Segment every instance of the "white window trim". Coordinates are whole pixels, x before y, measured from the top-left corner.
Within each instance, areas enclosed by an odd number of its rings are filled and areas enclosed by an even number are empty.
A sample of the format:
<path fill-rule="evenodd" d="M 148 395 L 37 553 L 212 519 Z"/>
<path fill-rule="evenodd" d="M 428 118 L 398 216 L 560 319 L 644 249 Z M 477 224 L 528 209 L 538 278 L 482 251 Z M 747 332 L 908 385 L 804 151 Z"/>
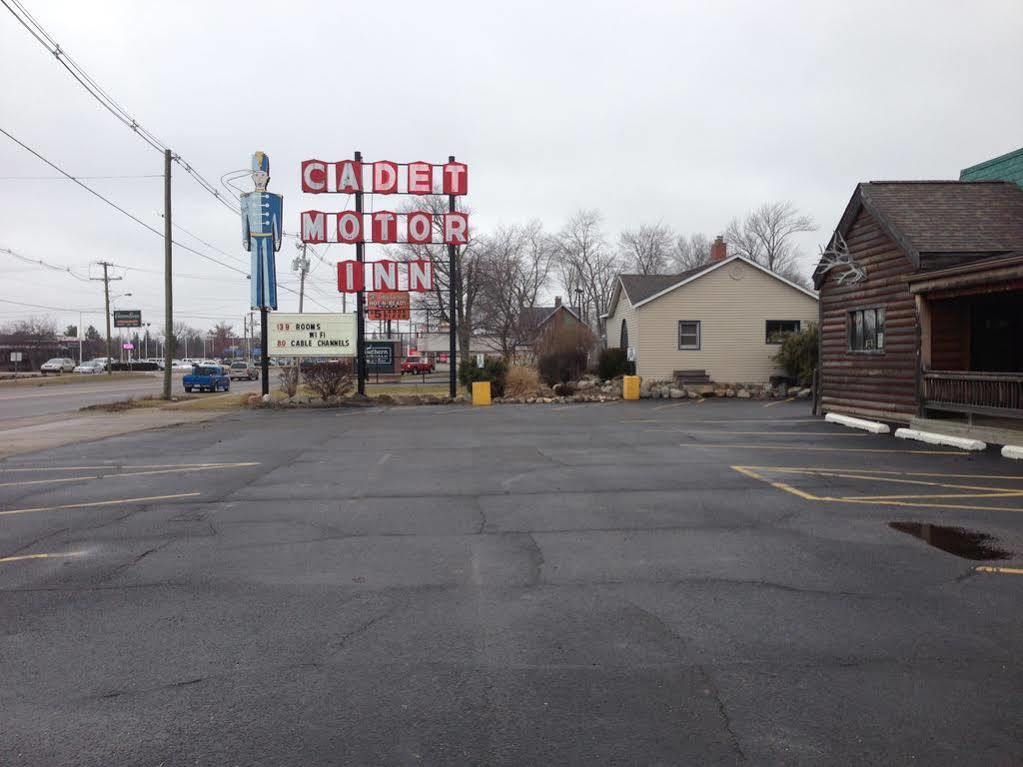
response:
<path fill-rule="evenodd" d="M 677 325 L 677 337 L 678 351 L 698 351 L 702 350 L 702 320 L 678 320 Z M 682 336 L 682 329 L 681 327 L 683 323 L 691 323 L 696 325 L 696 346 L 683 346 L 681 338 Z"/>

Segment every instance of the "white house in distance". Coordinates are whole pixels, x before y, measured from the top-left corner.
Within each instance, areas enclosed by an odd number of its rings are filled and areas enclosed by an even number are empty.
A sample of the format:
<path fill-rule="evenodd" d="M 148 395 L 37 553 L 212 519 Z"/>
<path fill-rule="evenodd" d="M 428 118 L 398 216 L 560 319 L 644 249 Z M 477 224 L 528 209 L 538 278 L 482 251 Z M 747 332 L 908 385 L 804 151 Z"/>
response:
<path fill-rule="evenodd" d="M 726 243 L 718 236 L 712 247 L 709 263 L 676 275 L 620 275 L 615 285 L 608 314 L 604 315 L 608 347 L 633 348 L 637 374 L 645 379 L 663 380 L 677 377 L 695 382 L 708 379 L 720 383 L 763 383 L 780 373 L 772 358 L 778 351 L 781 335 L 818 321 L 818 302 L 816 294 L 741 256 L 728 257 Z"/>

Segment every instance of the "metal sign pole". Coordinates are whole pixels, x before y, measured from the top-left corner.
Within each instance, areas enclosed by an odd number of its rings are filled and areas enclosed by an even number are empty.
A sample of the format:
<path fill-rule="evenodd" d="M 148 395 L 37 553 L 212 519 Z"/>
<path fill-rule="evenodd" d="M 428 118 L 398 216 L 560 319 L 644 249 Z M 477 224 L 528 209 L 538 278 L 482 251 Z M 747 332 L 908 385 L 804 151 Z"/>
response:
<path fill-rule="evenodd" d="M 357 380 L 357 390 L 359 395 L 365 395 L 365 386 L 366 370 L 365 355 L 364 292 L 361 287 L 356 296 L 357 331 L 356 358 Z M 361 222 L 362 219 L 363 205 L 362 180 L 360 177 L 358 189 L 355 193 L 355 208 Z M 361 237 L 360 241 L 356 243 L 356 260 L 359 264 L 358 269 L 362 269 L 365 256 L 365 244 Z M 362 156 L 360 151 L 354 151 L 354 161 L 361 164 Z"/>
<path fill-rule="evenodd" d="M 456 296 L 458 289 L 458 283 L 456 259 L 456 246 L 451 243 L 448 247 L 449 271 L 448 279 L 449 285 L 449 394 L 451 398 L 457 397 L 457 375 L 456 364 L 457 342 L 457 317 Z M 456 212 L 456 199 L 454 195 L 449 195 L 449 212 Z M 455 156 L 451 155 L 449 159 L 450 164 L 455 162 Z"/>
<path fill-rule="evenodd" d="M 261 392 L 263 396 L 269 395 L 269 368 L 268 345 L 268 309 L 264 306 L 260 308 L 261 324 Z"/>

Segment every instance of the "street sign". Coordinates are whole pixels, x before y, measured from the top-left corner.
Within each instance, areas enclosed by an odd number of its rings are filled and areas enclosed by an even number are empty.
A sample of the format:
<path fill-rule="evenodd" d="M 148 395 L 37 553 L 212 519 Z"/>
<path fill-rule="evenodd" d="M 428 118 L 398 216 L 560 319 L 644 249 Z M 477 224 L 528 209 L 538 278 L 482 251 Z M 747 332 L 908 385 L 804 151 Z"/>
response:
<path fill-rule="evenodd" d="M 127 350 L 133 350 L 135 346 L 131 343 L 125 343 L 123 344 L 122 345 L 122 349 Z"/>
<path fill-rule="evenodd" d="M 408 292 L 371 292 L 366 295 L 366 302 L 367 320 L 410 320 L 410 298 Z"/>
<path fill-rule="evenodd" d="M 485 355 L 481 353 L 475 354 L 475 359 L 476 367 L 482 369 L 485 365 Z"/>
<path fill-rule="evenodd" d="M 636 362 L 636 352 L 635 347 L 631 346 L 627 348 L 627 362 Z"/>
<path fill-rule="evenodd" d="M 356 319 L 354 314 L 328 313 L 275 313 L 269 321 L 268 353 L 273 356 L 321 357 L 350 357 L 356 355 Z"/>
<path fill-rule="evenodd" d="M 113 313 L 114 327 L 119 328 L 141 327 L 142 322 L 140 310 L 115 310 Z"/>

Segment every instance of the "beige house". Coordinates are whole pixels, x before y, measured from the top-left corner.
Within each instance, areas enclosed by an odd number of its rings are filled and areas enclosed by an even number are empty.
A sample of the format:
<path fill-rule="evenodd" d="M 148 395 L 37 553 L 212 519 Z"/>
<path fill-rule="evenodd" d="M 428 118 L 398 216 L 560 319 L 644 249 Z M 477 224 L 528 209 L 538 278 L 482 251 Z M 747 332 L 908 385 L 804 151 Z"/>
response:
<path fill-rule="evenodd" d="M 604 316 L 608 346 L 634 350 L 636 373 L 646 379 L 672 379 L 677 371 L 690 380 L 700 380 L 703 374 L 717 383 L 761 383 L 780 373 L 773 361 L 784 333 L 818 322 L 818 301 L 815 294 L 740 256 L 725 257 L 724 243 L 717 241 L 713 252 L 718 257 L 703 266 L 675 275 L 620 275 L 612 296 L 609 313 Z"/>

